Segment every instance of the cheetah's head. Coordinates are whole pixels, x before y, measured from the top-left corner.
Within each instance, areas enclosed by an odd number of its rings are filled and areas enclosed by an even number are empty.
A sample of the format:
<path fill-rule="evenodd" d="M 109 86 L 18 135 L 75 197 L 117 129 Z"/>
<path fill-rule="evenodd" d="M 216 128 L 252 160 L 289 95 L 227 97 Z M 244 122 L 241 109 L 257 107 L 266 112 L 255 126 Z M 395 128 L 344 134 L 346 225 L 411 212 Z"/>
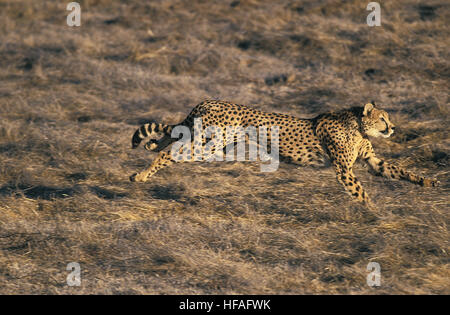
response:
<path fill-rule="evenodd" d="M 364 107 L 361 122 L 362 120 L 362 129 L 367 136 L 378 137 L 382 137 L 386 138 L 390 136 L 394 133 L 395 126 L 390 122 L 389 117 L 387 112 L 383 110 L 375 108 L 373 102 L 371 103 L 367 103 Z"/>

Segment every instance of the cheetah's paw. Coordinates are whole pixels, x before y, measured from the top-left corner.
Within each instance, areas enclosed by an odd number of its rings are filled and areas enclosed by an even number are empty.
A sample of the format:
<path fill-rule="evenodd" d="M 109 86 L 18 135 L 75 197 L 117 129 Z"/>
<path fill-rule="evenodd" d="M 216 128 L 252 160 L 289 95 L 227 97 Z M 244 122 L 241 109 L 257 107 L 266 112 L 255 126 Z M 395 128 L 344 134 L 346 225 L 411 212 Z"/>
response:
<path fill-rule="evenodd" d="M 131 182 L 145 182 L 147 181 L 147 177 L 139 173 L 134 173 L 136 174 L 131 175 L 129 179 L 130 179 Z"/>
<path fill-rule="evenodd" d="M 435 179 L 425 178 L 423 181 L 423 182 L 422 186 L 427 187 L 436 187 L 440 185 L 440 182 L 439 181 Z"/>

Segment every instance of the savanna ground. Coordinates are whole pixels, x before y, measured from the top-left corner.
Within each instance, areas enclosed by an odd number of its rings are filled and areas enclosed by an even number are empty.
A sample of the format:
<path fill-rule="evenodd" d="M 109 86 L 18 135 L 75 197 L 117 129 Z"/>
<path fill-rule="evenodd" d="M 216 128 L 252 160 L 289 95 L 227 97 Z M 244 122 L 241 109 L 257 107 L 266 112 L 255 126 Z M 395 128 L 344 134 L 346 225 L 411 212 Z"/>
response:
<path fill-rule="evenodd" d="M 447 1 L 381 1 L 382 27 L 367 27 L 367 1 L 265 1 L 247 0 L 200 1 L 82 0 L 82 27 L 67 27 L 65 1 L 0 0 L 0 294 L 274 294 L 335 293 L 348 294 L 449 294 L 449 120 L 448 94 L 449 80 L 449 5 Z M 206 99 L 222 99 L 259 108 L 304 117 L 374 101 L 389 112 L 398 129 L 392 138 L 373 141 L 377 154 L 423 175 L 440 179 L 442 187 L 426 188 L 372 176 L 360 164 L 355 171 L 377 206 L 373 212 L 353 202 L 336 180 L 332 169 L 318 170 L 281 164 L 276 173 L 261 173 L 259 163 L 179 164 L 163 170 L 145 184 L 128 182 L 128 176 L 146 166 L 156 155 L 141 149 L 131 151 L 131 136 L 138 125 L 150 119 L 177 124 L 195 104 Z M 82 283 L 79 288 L 66 286 L 67 263 L 80 262 Z M 381 264 L 381 287 L 366 286 L 367 264 L 372 261 Z"/>

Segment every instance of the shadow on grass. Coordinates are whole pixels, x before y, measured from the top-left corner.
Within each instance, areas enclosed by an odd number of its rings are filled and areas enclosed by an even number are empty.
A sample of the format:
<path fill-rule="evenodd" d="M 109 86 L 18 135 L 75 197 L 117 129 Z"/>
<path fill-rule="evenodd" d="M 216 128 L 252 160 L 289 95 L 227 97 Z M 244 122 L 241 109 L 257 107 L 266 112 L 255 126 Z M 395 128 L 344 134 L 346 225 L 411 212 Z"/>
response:
<path fill-rule="evenodd" d="M 8 184 L 0 187 L 0 196 L 4 196 L 17 194 L 21 195 L 22 194 L 26 197 L 32 199 L 49 200 L 60 199 L 70 197 L 78 193 L 83 193 L 84 189 L 80 186 L 68 187 L 54 187 L 39 185 L 34 186 L 22 184 L 15 185 L 13 184 Z M 116 192 L 115 191 L 95 186 L 88 186 L 87 189 L 96 195 L 100 198 L 104 199 L 109 200 L 119 199 L 127 196 L 129 194 Z"/>
<path fill-rule="evenodd" d="M 151 188 L 150 188 L 149 192 L 153 198 L 163 200 L 179 200 L 183 197 L 183 193 L 185 190 L 185 188 L 180 186 L 172 187 L 174 186 L 155 186 Z"/>
<path fill-rule="evenodd" d="M 89 190 L 95 194 L 100 198 L 110 200 L 119 199 L 128 196 L 128 194 L 126 193 L 121 193 L 110 190 L 103 188 L 94 186 L 90 186 L 89 189 Z"/>
<path fill-rule="evenodd" d="M 0 187 L 0 195 L 7 195 L 18 194 L 23 193 L 24 196 L 31 199 L 37 199 L 50 200 L 58 198 L 65 198 L 74 195 L 78 189 L 72 188 L 64 188 L 50 187 L 41 185 L 33 186 L 22 184 L 14 185 L 10 184 Z"/>

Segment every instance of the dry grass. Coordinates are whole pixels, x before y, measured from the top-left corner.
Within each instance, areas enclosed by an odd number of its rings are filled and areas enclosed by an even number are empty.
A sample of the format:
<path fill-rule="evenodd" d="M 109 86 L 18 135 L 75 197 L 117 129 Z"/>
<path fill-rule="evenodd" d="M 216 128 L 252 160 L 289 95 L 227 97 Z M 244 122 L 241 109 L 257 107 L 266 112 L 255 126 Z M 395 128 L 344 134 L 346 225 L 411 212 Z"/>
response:
<path fill-rule="evenodd" d="M 222 1 L 133 1 L 91 0 L 80 1 L 83 11 L 81 28 L 68 28 L 65 23 L 67 13 L 61 1 L 0 0 L 0 293 L 69 294 L 75 293 L 192 294 L 291 294 L 314 293 L 375 294 L 382 293 L 449 294 L 449 123 L 448 91 L 449 81 L 449 4 L 445 1 L 387 1 L 382 3 L 382 27 L 370 28 L 365 24 L 367 1 L 258 1 L 254 0 Z M 143 167 L 155 156 L 142 150 L 130 151 L 130 138 L 137 125 L 149 118 L 175 124 L 198 102 L 213 97 L 305 117 L 374 100 L 390 112 L 399 130 L 393 138 L 374 142 L 379 155 L 443 182 L 440 188 L 430 189 L 370 176 L 361 166 L 355 170 L 378 208 L 374 213 L 352 202 L 337 183 L 332 170 L 315 171 L 282 164 L 277 173 L 260 173 L 258 164 L 238 163 L 176 165 L 160 172 L 147 184 L 128 183 L 128 176 Z M 381 264 L 382 286 L 374 289 L 366 286 L 366 265 L 372 260 Z M 66 286 L 66 265 L 74 260 L 82 266 L 82 287 Z"/>

